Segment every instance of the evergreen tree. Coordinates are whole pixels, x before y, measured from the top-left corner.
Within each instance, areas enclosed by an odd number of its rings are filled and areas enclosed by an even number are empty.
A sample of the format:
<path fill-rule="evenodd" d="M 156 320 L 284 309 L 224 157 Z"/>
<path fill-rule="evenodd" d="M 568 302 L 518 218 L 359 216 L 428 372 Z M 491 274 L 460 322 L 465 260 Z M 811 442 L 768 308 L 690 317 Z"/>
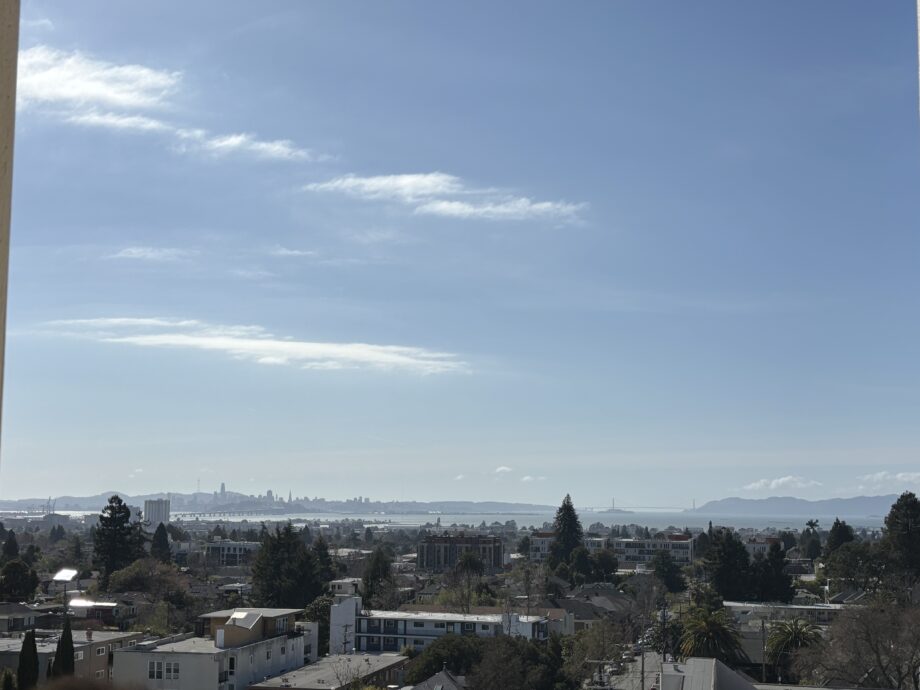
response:
<path fill-rule="evenodd" d="M 836 518 L 830 530 L 825 544 L 824 553 L 825 559 L 837 549 L 844 544 L 855 540 L 855 536 L 853 528 L 844 521 Z"/>
<path fill-rule="evenodd" d="M 37 573 L 21 560 L 17 559 L 7 562 L 0 570 L 0 599 L 9 602 L 18 602 L 31 600 L 39 583 Z"/>
<path fill-rule="evenodd" d="M 365 598 L 369 601 L 373 600 L 379 593 L 380 586 L 391 577 L 391 571 L 392 561 L 381 547 L 377 546 L 366 563 L 362 579 L 364 591 L 363 592 Z"/>
<path fill-rule="evenodd" d="M 19 690 L 30 690 L 36 686 L 38 682 L 40 670 L 34 631 L 28 630 L 24 636 L 18 661 L 17 674 L 17 686 Z"/>
<path fill-rule="evenodd" d="M 318 652 L 321 657 L 329 653 L 330 625 L 330 617 L 331 607 L 334 602 L 333 596 L 328 595 L 323 595 L 313 600 L 305 609 L 305 620 L 318 623 Z"/>
<path fill-rule="evenodd" d="M 172 559 L 170 550 L 168 533 L 162 521 L 158 526 L 154 534 L 151 544 L 151 549 L 150 553 L 151 557 L 168 564 Z"/>
<path fill-rule="evenodd" d="M 773 543 L 770 548 L 766 557 L 756 559 L 752 568 L 756 598 L 761 601 L 789 603 L 795 594 L 792 578 L 785 571 L 786 560 L 784 551 L 778 543 Z"/>
<path fill-rule="evenodd" d="M 710 538 L 707 532 L 702 532 L 695 538 L 694 551 L 695 557 L 698 559 L 704 559 L 710 547 Z"/>
<path fill-rule="evenodd" d="M 367 526 L 365 530 L 364 535 L 364 540 L 366 544 L 374 544 L 374 534 L 371 527 Z"/>
<path fill-rule="evenodd" d="M 661 581 L 669 592 L 674 593 L 685 591 L 688 587 L 680 567 L 676 562 L 671 554 L 665 551 L 661 551 L 654 556 L 650 563 L 652 569 L 654 573 Z"/>
<path fill-rule="evenodd" d="M 313 536 L 310 528 L 305 524 L 300 532 L 301 538 L 305 545 L 310 546 L 313 541 Z"/>
<path fill-rule="evenodd" d="M 101 586 L 106 590 L 112 573 L 129 565 L 144 555 L 142 526 L 139 522 L 133 522 L 130 508 L 119 496 L 113 495 L 101 512 L 98 525 L 92 532 L 94 547 L 94 561 L 101 571 Z"/>
<path fill-rule="evenodd" d="M 724 600 L 744 600 L 749 596 L 751 587 L 750 557 L 744 545 L 730 530 L 721 529 L 714 532 L 711 538 L 711 545 L 703 564 L 712 586 Z"/>
<path fill-rule="evenodd" d="M 892 557 L 893 562 L 903 574 L 914 580 L 920 573 L 920 502 L 913 492 L 904 492 L 894 503 L 885 519 L 885 543 Z"/>
<path fill-rule="evenodd" d="M 327 583 L 336 578 L 337 572 L 337 568 L 329 552 L 328 544 L 321 534 L 313 544 L 312 551 L 317 563 L 318 574 L 322 583 Z"/>
<path fill-rule="evenodd" d="M 5 563 L 19 558 L 19 548 L 17 539 L 13 530 L 10 530 L 2 548 L 2 562 Z"/>
<path fill-rule="evenodd" d="M 560 563 L 568 562 L 573 551 L 583 544 L 583 529 L 580 521 L 569 494 L 567 494 L 556 513 L 553 526 L 555 537 L 551 547 L 550 567 L 554 567 Z"/>
<path fill-rule="evenodd" d="M 15 690 L 15 674 L 8 668 L 3 670 L 2 676 L 0 676 L 0 690 Z"/>
<path fill-rule="evenodd" d="M 290 523 L 281 528 L 276 527 L 274 533 L 267 532 L 252 568 L 253 588 L 254 597 L 260 606 L 291 608 L 304 608 L 322 592 L 323 584 L 318 575 L 318 568 L 316 558 L 306 547 L 294 531 Z"/>
<path fill-rule="evenodd" d="M 73 640 L 69 616 L 65 618 L 63 630 L 58 642 L 51 670 L 52 677 L 70 676 L 74 674 L 74 665 L 75 661 Z"/>

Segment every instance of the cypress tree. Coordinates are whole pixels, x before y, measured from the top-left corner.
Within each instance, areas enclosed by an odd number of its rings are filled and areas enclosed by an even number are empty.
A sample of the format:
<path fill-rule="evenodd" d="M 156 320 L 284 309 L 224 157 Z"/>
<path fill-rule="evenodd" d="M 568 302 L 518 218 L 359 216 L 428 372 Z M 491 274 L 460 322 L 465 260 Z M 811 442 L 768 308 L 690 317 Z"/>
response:
<path fill-rule="evenodd" d="M 52 677 L 57 677 L 73 675 L 75 660 L 73 640 L 70 622 L 70 618 L 66 616 L 63 630 L 58 642 L 52 667 L 51 672 Z"/>
<path fill-rule="evenodd" d="M 583 529 L 569 494 L 567 494 L 555 515 L 554 524 L 555 538 L 551 548 L 551 554 L 552 566 L 568 561 L 572 552 L 583 543 Z"/>
<path fill-rule="evenodd" d="M 21 650 L 19 655 L 17 671 L 17 686 L 19 690 L 30 690 L 37 685 L 39 676 L 39 661 L 36 644 L 34 631 L 30 630 L 24 636 Z"/>
<path fill-rule="evenodd" d="M 171 554 L 169 546 L 169 540 L 166 528 L 161 521 L 156 529 L 151 544 L 151 557 L 165 563 L 171 562 Z"/>

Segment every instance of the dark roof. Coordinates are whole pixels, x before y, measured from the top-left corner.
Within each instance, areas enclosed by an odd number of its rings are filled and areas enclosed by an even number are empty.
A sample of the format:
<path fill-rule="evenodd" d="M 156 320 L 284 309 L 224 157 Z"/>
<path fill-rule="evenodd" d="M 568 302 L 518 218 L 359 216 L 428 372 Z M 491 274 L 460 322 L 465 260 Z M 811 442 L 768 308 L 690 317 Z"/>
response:
<path fill-rule="evenodd" d="M 0 616 L 21 615 L 35 614 L 35 609 L 32 608 L 23 604 L 15 603 L 2 603 L 0 606 Z"/>
<path fill-rule="evenodd" d="M 413 686 L 414 690 L 463 690 L 468 687 L 464 676 L 455 676 L 445 669 L 441 671 L 419 684 Z"/>
<path fill-rule="evenodd" d="M 593 621 L 603 619 L 607 613 L 604 609 L 589 602 L 566 598 L 557 598 L 555 599 L 546 599 L 538 604 L 538 608 L 553 608 L 562 609 L 568 613 L 572 613 L 577 621 Z"/>

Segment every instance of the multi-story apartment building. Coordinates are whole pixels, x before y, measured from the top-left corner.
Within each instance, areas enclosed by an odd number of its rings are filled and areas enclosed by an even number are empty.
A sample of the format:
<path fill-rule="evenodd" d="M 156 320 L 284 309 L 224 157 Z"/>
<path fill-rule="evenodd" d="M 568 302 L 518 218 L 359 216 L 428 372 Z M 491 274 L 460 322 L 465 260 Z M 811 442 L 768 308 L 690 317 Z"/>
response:
<path fill-rule="evenodd" d="M 446 634 L 474 635 L 480 637 L 496 637 L 502 635 L 518 636 L 527 639 L 542 640 L 548 638 L 548 621 L 545 616 L 521 615 L 516 613 L 486 614 L 439 613 L 410 611 L 389 611 L 363 610 L 361 597 L 342 598 L 330 608 L 330 653 L 399 651 L 407 646 L 417 651 Z"/>
<path fill-rule="evenodd" d="M 145 500 L 143 511 L 143 518 L 145 522 L 149 523 L 149 529 L 154 532 L 159 524 L 169 525 L 170 518 L 170 503 L 169 499 L 154 499 L 152 500 Z"/>
<path fill-rule="evenodd" d="M 154 690 L 241 690 L 253 684 L 302 666 L 306 660 L 315 660 L 316 640 L 311 641 L 311 655 L 305 655 L 304 633 L 295 627 L 295 619 L 302 609 L 241 608 L 210 613 L 201 617 L 201 635 L 183 634 L 141 644 L 114 653 L 114 678 L 117 683 L 130 687 L 140 687 Z M 317 628 L 313 626 L 310 633 L 315 637 Z"/>
<path fill-rule="evenodd" d="M 107 680 L 112 678 L 113 652 L 122 649 L 131 649 L 144 639 L 143 633 L 82 630 L 73 630 L 74 654 L 74 674 L 77 678 L 91 680 Z M 36 630 L 36 645 L 39 661 L 39 685 L 44 684 L 49 678 L 47 671 L 53 661 L 61 631 Z M 0 638 L 0 668 L 10 668 L 15 674 L 22 645 L 22 637 Z"/>
<path fill-rule="evenodd" d="M 209 563 L 220 566 L 238 566 L 249 562 L 261 547 L 261 542 L 235 541 L 227 539 L 221 539 L 205 543 L 205 556 Z"/>
<path fill-rule="evenodd" d="M 585 548 L 592 554 L 610 547 L 610 539 L 607 537 L 585 537 L 584 542 Z"/>
<path fill-rule="evenodd" d="M 555 532 L 535 531 L 530 536 L 530 560 L 537 562 L 543 562 L 549 557 L 551 546 L 556 536 Z"/>
<path fill-rule="evenodd" d="M 417 564 L 418 569 L 436 573 L 448 571 L 456 566 L 464 552 L 471 551 L 479 556 L 487 573 L 493 573 L 503 568 L 503 547 L 502 540 L 496 536 L 468 535 L 461 533 L 455 535 L 426 536 L 418 545 Z"/>
<path fill-rule="evenodd" d="M 744 545 L 751 559 L 758 556 L 766 557 L 773 544 L 778 544 L 782 546 L 781 540 L 776 537 L 753 537 L 745 540 Z"/>
<path fill-rule="evenodd" d="M 634 569 L 648 564 L 660 552 L 669 553 L 679 566 L 690 565 L 694 559 L 692 538 L 683 534 L 669 534 L 665 538 L 651 539 L 637 539 L 617 538 L 610 540 L 613 549 L 621 568 Z"/>

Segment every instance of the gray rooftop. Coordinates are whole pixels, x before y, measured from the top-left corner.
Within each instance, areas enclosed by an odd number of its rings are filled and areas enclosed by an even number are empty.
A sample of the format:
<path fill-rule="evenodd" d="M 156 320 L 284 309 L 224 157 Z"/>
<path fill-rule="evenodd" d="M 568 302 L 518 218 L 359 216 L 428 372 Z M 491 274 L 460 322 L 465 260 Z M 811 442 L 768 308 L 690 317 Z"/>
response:
<path fill-rule="evenodd" d="M 200 618 L 228 618 L 235 613 L 255 613 L 267 618 L 272 618 L 303 613 L 303 609 L 271 608 L 237 608 L 233 609 L 223 610 L 207 613 L 200 616 Z"/>
<path fill-rule="evenodd" d="M 335 655 L 324 657 L 314 663 L 280 675 L 252 686 L 254 688 L 290 688 L 302 690 L 333 690 L 341 685 L 343 679 L 352 678 L 359 672 L 361 679 L 371 675 L 406 662 L 408 657 L 395 654 L 356 654 L 354 655 Z"/>
<path fill-rule="evenodd" d="M 107 643 L 112 641 L 125 640 L 132 638 L 138 638 L 142 634 L 135 632 L 105 631 L 92 631 L 92 640 L 86 640 L 86 630 L 73 630 L 72 635 L 75 648 L 98 643 Z M 55 653 L 57 644 L 61 631 L 57 630 L 51 631 L 44 631 L 38 630 L 36 637 L 36 646 L 40 654 L 46 652 Z M 8 638 L 0 638 L 0 653 L 9 652 L 17 653 L 21 650 L 22 642 L 22 637 L 12 637 Z"/>

